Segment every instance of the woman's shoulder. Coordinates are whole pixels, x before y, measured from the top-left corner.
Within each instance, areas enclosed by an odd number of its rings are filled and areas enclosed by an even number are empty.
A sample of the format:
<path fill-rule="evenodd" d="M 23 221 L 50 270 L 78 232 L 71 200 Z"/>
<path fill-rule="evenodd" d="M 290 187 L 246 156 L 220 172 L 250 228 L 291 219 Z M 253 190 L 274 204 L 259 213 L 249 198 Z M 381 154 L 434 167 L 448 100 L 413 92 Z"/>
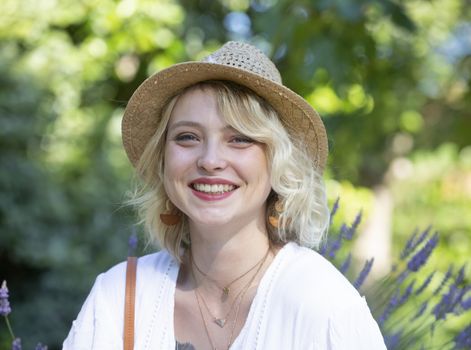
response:
<path fill-rule="evenodd" d="M 175 260 L 166 250 L 163 250 L 158 252 L 152 253 L 138 258 L 137 267 L 137 272 L 136 277 L 138 286 L 153 276 L 154 277 L 162 277 L 169 274 L 172 268 L 178 265 Z M 123 284 L 124 286 L 126 273 L 127 261 L 123 261 L 115 265 L 99 276 L 102 287 L 108 287 L 116 290 L 116 285 Z"/>
<path fill-rule="evenodd" d="M 365 300 L 345 277 L 337 270 L 335 266 L 320 254 L 313 250 L 299 246 L 295 243 L 287 243 L 278 253 L 268 273 L 263 286 L 266 292 L 260 300 L 260 312 L 264 314 L 264 323 L 269 330 L 278 327 L 283 330 L 281 338 L 277 337 L 273 340 L 263 340 L 271 344 L 265 348 L 275 348 L 276 344 L 286 342 L 285 348 L 311 348 L 314 340 L 316 349 L 385 349 L 382 340 L 378 327 L 371 314 Z M 292 334 L 291 338 L 285 335 Z"/>
<path fill-rule="evenodd" d="M 300 246 L 294 243 L 290 243 L 283 249 L 286 250 L 280 267 L 279 278 L 279 282 L 283 285 L 296 287 L 291 289 L 290 294 L 294 294 L 296 298 L 302 299 L 312 303 L 325 305 L 326 307 L 346 305 L 350 302 L 354 301 L 358 301 L 361 297 L 358 292 L 342 273 L 330 262 L 319 253 L 311 249 Z"/>
<path fill-rule="evenodd" d="M 91 291 L 71 329 L 68 337 L 64 343 L 64 349 L 115 349 L 120 347 L 119 339 L 122 339 L 122 333 L 126 273 L 126 260 L 112 267 L 107 271 L 98 275 Z M 136 278 L 136 319 L 147 319 L 153 315 L 149 310 L 156 310 L 155 305 L 159 303 L 162 298 L 161 290 L 169 290 L 174 282 L 178 265 L 171 255 L 165 250 L 157 253 L 149 254 L 138 259 L 138 268 Z"/>

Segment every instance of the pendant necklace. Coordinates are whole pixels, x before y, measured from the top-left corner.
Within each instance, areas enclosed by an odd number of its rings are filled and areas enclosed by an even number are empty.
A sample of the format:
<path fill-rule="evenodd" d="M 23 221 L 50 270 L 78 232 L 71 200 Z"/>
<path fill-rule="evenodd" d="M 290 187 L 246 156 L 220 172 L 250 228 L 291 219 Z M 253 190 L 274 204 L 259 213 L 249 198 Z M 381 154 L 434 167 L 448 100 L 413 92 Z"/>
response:
<path fill-rule="evenodd" d="M 247 289 L 252 283 L 255 278 L 258 274 L 265 262 L 270 252 L 270 248 L 269 248 L 263 258 L 258 263 L 258 269 L 249 281 L 239 292 L 234 299 L 230 307 L 228 312 L 222 317 L 218 317 L 214 316 L 202 295 L 195 289 L 195 293 L 197 293 L 208 313 L 212 318 L 214 323 L 216 323 L 220 328 L 224 328 L 226 324 L 227 320 L 238 300 L 242 299 L 244 294 Z M 194 262 L 190 251 L 190 261 L 192 262 L 191 271 L 192 275 L 196 282 L 197 282 L 195 277 L 193 268 Z"/>
<path fill-rule="evenodd" d="M 248 270 L 221 288 L 219 284 L 215 279 L 211 278 L 208 274 L 201 270 L 194 260 L 192 259 L 191 250 L 190 251 L 190 256 L 193 264 L 198 272 L 206 278 L 215 284 L 221 289 L 224 296 L 227 297 L 229 294 L 231 290 L 230 288 L 233 284 L 247 275 L 257 267 L 262 261 L 266 259 L 266 255 L 267 256 L 270 249 L 269 248 L 265 256 L 263 257 L 254 265 Z"/>
<path fill-rule="evenodd" d="M 215 323 L 222 328 L 226 324 L 227 319 L 218 319 L 213 316 L 208 307 L 204 299 L 201 294 L 197 291 L 196 287 L 197 281 L 193 269 L 193 263 L 190 269 L 195 283 L 195 290 L 194 288 L 195 297 L 200 314 L 202 319 L 206 334 L 210 343 L 212 350 L 217 350 L 211 337 L 207 323 L 201 306 L 200 299 L 202 301 L 211 317 L 213 317 Z M 238 295 L 235 300 L 238 300 L 236 310 L 235 317 L 233 322 L 229 339 L 226 349 L 229 350 L 232 344 L 235 330 L 239 314 L 241 304 L 248 290 L 263 266 L 268 256 L 270 250 L 270 246 L 263 259 L 258 263 L 260 264 L 257 270 L 248 283 L 244 287 Z M 220 320 L 224 322 L 217 323 L 217 320 Z M 190 253 L 190 260 L 191 258 L 191 251 Z M 223 325 L 221 327 L 220 323 Z"/>

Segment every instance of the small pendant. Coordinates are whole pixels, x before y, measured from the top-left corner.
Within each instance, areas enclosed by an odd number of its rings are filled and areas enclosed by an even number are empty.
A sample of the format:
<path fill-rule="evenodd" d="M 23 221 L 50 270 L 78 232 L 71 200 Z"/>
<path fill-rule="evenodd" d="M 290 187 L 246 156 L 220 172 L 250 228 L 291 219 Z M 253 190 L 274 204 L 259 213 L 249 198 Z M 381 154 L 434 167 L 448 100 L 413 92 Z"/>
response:
<path fill-rule="evenodd" d="M 222 328 L 224 327 L 226 323 L 226 319 L 223 319 L 215 318 L 214 321 L 218 326 Z"/>
<path fill-rule="evenodd" d="M 224 292 L 222 293 L 226 296 L 228 296 L 230 291 L 229 287 L 225 286 L 227 287 L 224 287 L 222 291 Z"/>

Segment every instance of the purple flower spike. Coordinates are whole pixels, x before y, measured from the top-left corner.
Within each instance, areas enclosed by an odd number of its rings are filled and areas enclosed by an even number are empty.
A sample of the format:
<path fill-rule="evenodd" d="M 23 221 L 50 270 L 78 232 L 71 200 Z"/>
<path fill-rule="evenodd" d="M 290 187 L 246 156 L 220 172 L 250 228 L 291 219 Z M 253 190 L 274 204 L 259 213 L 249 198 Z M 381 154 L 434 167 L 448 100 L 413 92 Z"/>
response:
<path fill-rule="evenodd" d="M 470 324 L 459 333 L 454 339 L 455 345 L 455 349 L 470 349 L 471 347 L 471 324 Z"/>
<path fill-rule="evenodd" d="M 415 272 L 417 272 L 426 262 L 433 250 L 436 246 L 438 242 L 438 235 L 436 232 L 427 242 L 409 261 L 407 265 L 408 270 Z"/>
<path fill-rule="evenodd" d="M 419 309 L 415 315 L 411 320 L 414 320 L 418 318 L 423 315 L 426 310 L 428 306 L 428 299 L 421 304 L 421 305 Z"/>
<path fill-rule="evenodd" d="M 342 264 L 339 270 L 340 270 L 341 273 L 344 274 L 347 272 L 351 263 L 352 257 L 351 253 L 349 253 L 349 254 Z"/>
<path fill-rule="evenodd" d="M 445 321 L 447 314 L 452 313 L 459 313 L 461 305 L 463 298 L 468 291 L 467 287 L 460 288 L 456 282 L 460 282 L 459 279 L 459 274 L 455 281 L 449 288 L 448 293 L 443 294 L 441 299 L 434 308 L 432 312 L 437 320 L 443 319 Z"/>
<path fill-rule="evenodd" d="M 9 292 L 7 286 L 6 281 L 3 281 L 3 282 L 0 289 L 0 315 L 3 316 L 7 316 L 10 312 L 11 314 L 11 308 L 9 302 Z"/>
<path fill-rule="evenodd" d="M 412 281 L 401 296 L 400 287 L 396 290 L 389 301 L 388 305 L 387 305 L 379 319 L 378 323 L 381 327 L 389 317 L 394 310 L 398 308 L 407 301 L 409 297 L 412 293 L 415 282 L 416 281 Z"/>
<path fill-rule="evenodd" d="M 428 236 L 431 230 L 431 226 L 428 226 L 421 234 L 418 238 L 414 243 L 413 245 L 413 249 L 414 249 L 418 246 L 423 242 L 425 241 L 425 240 Z"/>
<path fill-rule="evenodd" d="M 45 345 L 40 344 L 42 343 L 38 343 L 35 348 L 35 350 L 48 350 L 48 347 Z"/>
<path fill-rule="evenodd" d="M 353 284 L 356 289 L 358 290 L 362 285 L 366 279 L 372 267 L 374 260 L 374 258 L 371 259 L 366 261 L 363 268 L 359 274 L 357 278 Z"/>
<path fill-rule="evenodd" d="M 396 348 L 399 344 L 400 339 L 402 335 L 402 331 L 397 332 L 389 336 L 385 337 L 385 343 L 388 349 L 392 350 Z"/>
<path fill-rule="evenodd" d="M 348 234 L 348 230 L 349 230 L 348 226 L 344 223 L 343 223 L 340 228 L 339 233 L 340 236 L 342 237 L 346 237 Z"/>
<path fill-rule="evenodd" d="M 424 281 L 420 287 L 415 291 L 415 295 L 418 295 L 424 291 L 431 281 L 435 273 L 435 271 L 434 271 L 428 275 L 428 276 Z"/>
<path fill-rule="evenodd" d="M 337 197 L 334 203 L 330 213 L 330 223 L 332 223 L 332 221 L 339 207 L 339 199 L 341 198 Z"/>
<path fill-rule="evenodd" d="M 440 284 L 435 290 L 433 293 L 433 295 L 438 295 L 450 278 L 452 276 L 454 268 L 453 264 L 451 264 L 448 269 L 445 275 Z"/>
<path fill-rule="evenodd" d="M 398 306 L 399 306 L 405 303 L 411 294 L 415 283 L 415 281 L 412 281 L 408 286 L 402 295 L 398 302 Z"/>
<path fill-rule="evenodd" d="M 410 272 L 410 271 L 406 269 L 407 270 L 402 271 L 400 275 L 398 276 L 397 283 L 400 284 L 409 276 Z"/>
<path fill-rule="evenodd" d="M 340 234 L 332 243 L 330 246 L 329 252 L 328 255 L 330 259 L 334 259 L 338 250 L 341 248 L 342 244 L 342 238 Z"/>
<path fill-rule="evenodd" d="M 457 285 L 461 284 L 462 283 L 464 279 L 464 275 L 466 264 L 464 264 L 460 269 L 454 283 Z"/>
<path fill-rule="evenodd" d="M 362 211 L 360 211 L 356 216 L 353 223 L 352 224 L 343 235 L 345 239 L 350 240 L 352 239 L 358 227 L 361 222 L 362 218 Z"/>
<path fill-rule="evenodd" d="M 323 255 L 321 256 L 325 256 L 325 255 L 327 251 L 328 246 L 327 242 L 325 243 L 321 246 L 319 250 L 319 254 Z"/>
<path fill-rule="evenodd" d="M 417 235 L 418 231 L 417 227 L 411 235 L 409 239 L 406 243 L 400 255 L 400 259 L 403 260 L 410 254 L 413 249 L 413 246 L 415 238 Z"/>
<path fill-rule="evenodd" d="M 428 236 L 430 232 L 431 228 L 431 226 L 430 226 L 426 228 L 416 240 L 415 239 L 416 236 L 418 231 L 416 229 L 413 234 L 407 243 L 404 249 L 401 253 L 400 258 L 403 260 L 407 258 L 420 244 L 422 244 Z"/>
<path fill-rule="evenodd" d="M 19 338 L 15 338 L 12 343 L 12 345 L 11 350 L 22 350 L 21 339 Z"/>
<path fill-rule="evenodd" d="M 378 323 L 380 327 L 382 326 L 389 317 L 391 313 L 396 307 L 398 305 L 399 297 L 400 293 L 399 290 L 396 290 L 393 295 L 389 301 L 389 302 L 379 319 Z"/>
<path fill-rule="evenodd" d="M 468 298 L 464 300 L 461 302 L 461 306 L 464 311 L 469 311 L 467 310 L 471 309 L 471 297 L 468 297 Z"/>

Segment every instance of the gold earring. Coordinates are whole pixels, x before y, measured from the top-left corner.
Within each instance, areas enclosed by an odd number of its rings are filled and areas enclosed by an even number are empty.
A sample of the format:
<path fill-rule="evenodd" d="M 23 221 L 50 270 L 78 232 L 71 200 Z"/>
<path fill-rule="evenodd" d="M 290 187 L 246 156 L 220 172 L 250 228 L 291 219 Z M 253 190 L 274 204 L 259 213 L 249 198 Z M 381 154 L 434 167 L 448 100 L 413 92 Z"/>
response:
<path fill-rule="evenodd" d="M 282 199 L 277 199 L 277 200 L 274 205 L 274 209 L 273 211 L 275 215 L 270 215 L 268 218 L 270 225 L 277 229 L 278 227 L 279 229 L 279 217 L 281 213 L 282 211 L 283 213 L 283 204 L 281 200 Z"/>
<path fill-rule="evenodd" d="M 167 199 L 166 202 L 166 210 L 165 212 L 160 214 L 160 219 L 165 225 L 169 226 L 173 226 L 179 223 L 181 218 L 179 215 L 172 213 L 172 208 L 171 208 L 169 199 Z"/>

